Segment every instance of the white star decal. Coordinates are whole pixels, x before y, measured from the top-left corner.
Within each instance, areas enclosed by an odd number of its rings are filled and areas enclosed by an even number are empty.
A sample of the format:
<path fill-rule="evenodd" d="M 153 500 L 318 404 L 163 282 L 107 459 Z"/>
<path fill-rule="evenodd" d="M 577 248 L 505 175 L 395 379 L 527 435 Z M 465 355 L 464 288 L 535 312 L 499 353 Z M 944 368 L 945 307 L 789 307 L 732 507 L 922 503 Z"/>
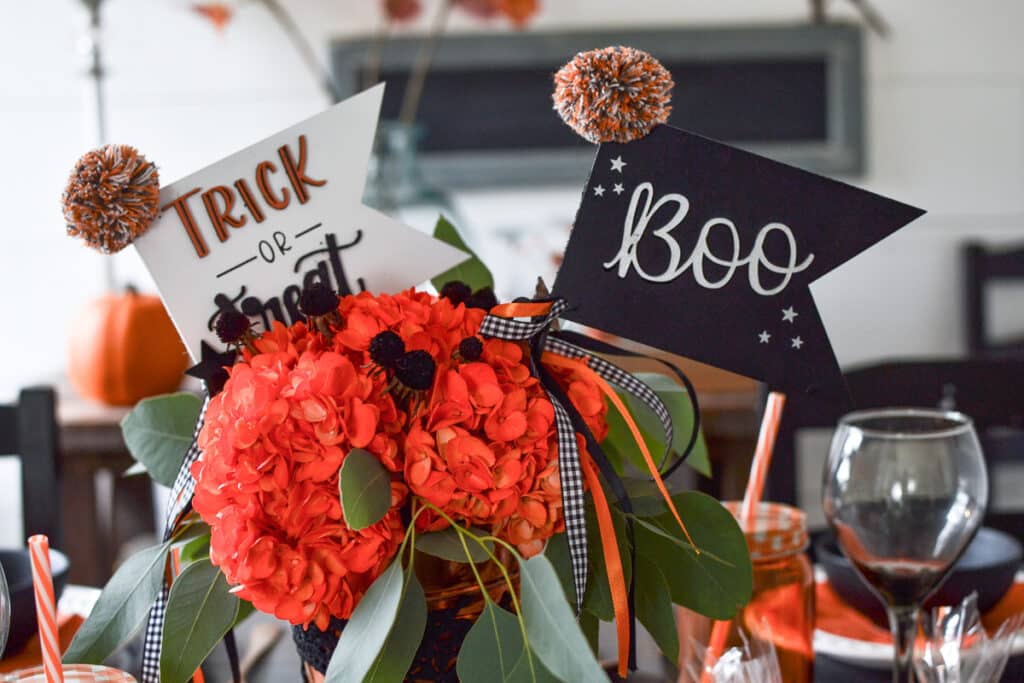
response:
<path fill-rule="evenodd" d="M 593 188 L 594 194 L 595 196 L 600 197 L 604 195 L 605 189 L 603 186 L 599 185 Z"/>
<path fill-rule="evenodd" d="M 621 173 L 623 172 L 623 167 L 628 164 L 622 160 L 621 156 L 619 156 L 611 160 L 611 170 Z"/>
<path fill-rule="evenodd" d="M 613 188 L 613 192 L 618 195 L 622 194 L 624 192 L 624 188 L 622 184 L 620 183 L 616 183 Z"/>
<path fill-rule="evenodd" d="M 798 314 L 791 306 L 784 309 L 782 309 L 783 321 L 793 323 Z"/>
<path fill-rule="evenodd" d="M 804 343 L 802 339 L 798 336 L 791 339 L 791 347 L 795 349 L 800 349 Z"/>
<path fill-rule="evenodd" d="M 758 335 L 760 344 L 767 344 L 772 336 L 765 330 Z"/>

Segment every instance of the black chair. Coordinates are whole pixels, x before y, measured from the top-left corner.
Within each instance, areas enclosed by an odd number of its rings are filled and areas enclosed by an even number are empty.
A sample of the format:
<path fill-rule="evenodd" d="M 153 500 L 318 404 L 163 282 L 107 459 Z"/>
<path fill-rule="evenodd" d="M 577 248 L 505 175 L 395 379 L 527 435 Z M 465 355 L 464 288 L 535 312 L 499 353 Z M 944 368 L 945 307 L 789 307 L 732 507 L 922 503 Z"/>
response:
<path fill-rule="evenodd" d="M 845 373 L 854 409 L 865 409 L 898 406 L 933 407 L 960 411 L 972 417 L 984 451 L 992 483 L 996 471 L 1002 464 L 1014 462 L 1024 466 L 1024 357 L 931 361 L 895 361 L 853 369 Z M 796 436 L 803 429 L 833 427 L 845 409 L 800 396 L 788 397 L 767 482 L 767 499 L 798 504 Z M 991 507 L 986 523 L 1019 535 L 1024 534 L 1024 513 L 992 511 Z M 815 453 L 823 468 L 827 453 Z"/>
<path fill-rule="evenodd" d="M 24 537 L 39 533 L 48 535 L 52 547 L 63 547 L 62 526 L 60 516 L 60 490 L 58 447 L 58 430 L 56 418 L 56 394 L 50 387 L 35 387 L 21 390 L 18 403 L 13 405 L 0 405 L 0 454 L 16 455 L 21 459 Z"/>
<path fill-rule="evenodd" d="M 964 276 L 964 303 L 967 347 L 970 355 L 1003 354 L 1024 354 L 1024 337 L 996 342 L 989 336 L 991 318 L 986 293 L 992 283 L 1017 281 L 1024 285 L 1024 245 L 1011 248 L 991 249 L 979 243 L 967 243 L 962 249 Z"/>

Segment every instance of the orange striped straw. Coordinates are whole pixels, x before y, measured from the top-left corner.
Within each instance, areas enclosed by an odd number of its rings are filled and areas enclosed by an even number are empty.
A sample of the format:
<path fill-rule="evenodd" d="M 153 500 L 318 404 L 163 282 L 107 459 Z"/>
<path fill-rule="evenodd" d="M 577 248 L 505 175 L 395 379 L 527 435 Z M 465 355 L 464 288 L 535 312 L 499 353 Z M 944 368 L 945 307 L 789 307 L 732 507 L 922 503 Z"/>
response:
<path fill-rule="evenodd" d="M 756 448 L 752 461 L 751 468 L 741 510 L 742 526 L 746 529 L 753 521 L 756 509 L 761 500 L 768 470 L 777 438 L 779 426 L 785 401 L 785 395 L 778 392 L 771 392 L 768 397 L 765 412 L 763 416 Z"/>
<path fill-rule="evenodd" d="M 755 512 L 762 498 L 767 474 L 777 437 L 786 395 L 778 392 L 771 392 L 768 397 L 752 462 L 750 473 L 741 508 L 740 524 L 743 529 L 752 528 Z M 702 683 L 707 683 L 713 679 L 707 671 L 721 656 L 725 647 L 732 621 L 714 621 L 705 658 L 705 671 L 702 675 Z"/>
<path fill-rule="evenodd" d="M 50 563 L 48 538 L 44 535 L 34 535 L 27 540 L 29 545 L 38 625 L 46 683 L 63 683 L 63 674 L 56 616 L 56 603 Z"/>

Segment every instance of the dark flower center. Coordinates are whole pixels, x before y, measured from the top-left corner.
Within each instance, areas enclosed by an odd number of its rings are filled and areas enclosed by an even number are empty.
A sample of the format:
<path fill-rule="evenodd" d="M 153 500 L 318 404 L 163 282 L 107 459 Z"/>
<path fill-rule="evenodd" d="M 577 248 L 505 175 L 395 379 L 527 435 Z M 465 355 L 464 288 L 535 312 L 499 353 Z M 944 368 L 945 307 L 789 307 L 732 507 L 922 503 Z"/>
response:
<path fill-rule="evenodd" d="M 396 362 L 405 354 L 405 343 L 399 335 L 391 331 L 385 331 L 379 333 L 372 338 L 369 347 L 371 359 L 380 366 L 391 369 L 395 367 Z"/>
<path fill-rule="evenodd" d="M 420 391 L 427 390 L 432 386 L 436 367 L 433 359 L 428 352 L 421 350 L 416 350 L 403 354 L 395 364 L 395 375 L 401 383 L 410 389 Z"/>
<path fill-rule="evenodd" d="M 476 337 L 467 337 L 461 341 L 458 348 L 459 354 L 465 361 L 472 362 L 479 360 L 483 351 L 483 343 Z"/>
<path fill-rule="evenodd" d="M 462 303 L 471 296 L 472 291 L 468 285 L 460 281 L 450 281 L 443 286 L 440 292 L 440 296 L 449 300 L 454 306 Z"/>
<path fill-rule="evenodd" d="M 322 316 L 336 310 L 339 303 L 339 296 L 323 283 L 316 282 L 302 291 L 299 300 L 299 307 L 302 313 L 308 316 Z"/>
<path fill-rule="evenodd" d="M 246 333 L 250 331 L 251 323 L 247 316 L 235 310 L 228 310 L 222 312 L 217 318 L 214 326 L 215 332 L 220 340 L 226 344 L 236 343 L 242 340 Z"/>
<path fill-rule="evenodd" d="M 498 304 L 496 296 L 491 288 L 487 287 L 477 290 L 463 302 L 467 308 L 476 308 L 483 309 L 488 311 Z"/>

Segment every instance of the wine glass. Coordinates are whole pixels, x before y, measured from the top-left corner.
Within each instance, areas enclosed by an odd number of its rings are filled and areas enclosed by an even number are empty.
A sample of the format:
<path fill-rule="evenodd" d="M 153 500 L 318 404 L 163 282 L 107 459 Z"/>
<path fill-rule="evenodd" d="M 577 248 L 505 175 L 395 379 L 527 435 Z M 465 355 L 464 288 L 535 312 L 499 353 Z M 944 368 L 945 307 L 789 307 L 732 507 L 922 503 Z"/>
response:
<path fill-rule="evenodd" d="M 912 657 L 921 603 L 938 587 L 979 528 L 987 504 L 988 480 L 981 449 L 971 420 L 961 413 L 922 409 L 894 408 L 851 413 L 840 420 L 832 444 L 825 472 L 823 508 L 843 550 L 860 575 L 886 605 L 895 648 L 894 683 L 913 682 Z"/>
<path fill-rule="evenodd" d="M 3 568 L 2 564 L 0 564 L 0 657 L 2 657 L 4 652 L 9 632 L 11 616 L 11 609 L 9 588 Z"/>

